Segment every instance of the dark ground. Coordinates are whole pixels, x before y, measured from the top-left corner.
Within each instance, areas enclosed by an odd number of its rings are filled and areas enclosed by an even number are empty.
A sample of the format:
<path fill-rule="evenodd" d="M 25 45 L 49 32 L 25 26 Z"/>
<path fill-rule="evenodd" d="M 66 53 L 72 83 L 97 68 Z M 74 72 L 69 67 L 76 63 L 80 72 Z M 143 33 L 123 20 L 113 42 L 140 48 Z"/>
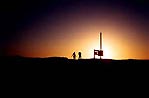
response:
<path fill-rule="evenodd" d="M 27 73 L 27 72 L 32 73 L 40 72 L 42 73 L 46 72 L 63 73 L 65 72 L 72 73 L 76 74 L 81 73 L 102 73 L 139 73 L 148 71 L 149 65 L 149 60 L 137 60 L 133 59 L 125 60 L 121 60 L 103 59 L 81 59 L 77 60 L 69 59 L 63 57 L 59 57 L 41 58 L 28 58 L 17 56 L 13 57 L 1 57 L 1 67 L 3 67 L 9 69 L 13 72 L 13 70 L 15 71 Z"/>
<path fill-rule="evenodd" d="M 70 93 L 76 94 L 75 93 L 74 91 L 83 92 L 95 90 L 92 92 L 97 92 L 99 88 L 102 92 L 106 91 L 111 92 L 113 91 L 117 95 L 118 91 L 120 93 L 126 94 L 127 93 L 121 91 L 121 90 L 125 91 L 129 91 L 132 95 L 132 89 L 138 91 L 143 90 L 141 89 L 147 88 L 148 82 L 149 64 L 149 60 L 119 60 L 101 59 L 103 60 L 97 59 L 85 59 L 75 60 L 64 58 L 55 57 L 49 58 L 26 58 L 17 56 L 15 57 L 1 57 L 0 65 L 1 75 L 1 83 L 3 87 L 4 85 L 3 91 L 7 90 L 14 91 L 14 89 L 18 89 L 16 91 L 21 93 L 21 90 L 27 91 L 31 93 L 34 92 L 48 92 L 48 90 L 52 90 L 50 92 L 60 91 L 60 92 L 64 91 L 66 95 L 68 91 Z M 37 95 L 39 94 L 35 93 L 33 94 Z M 115 91 L 112 90 L 116 89 L 116 93 Z M 64 90 L 66 89 L 67 92 Z M 108 95 L 108 93 L 105 94 Z"/>

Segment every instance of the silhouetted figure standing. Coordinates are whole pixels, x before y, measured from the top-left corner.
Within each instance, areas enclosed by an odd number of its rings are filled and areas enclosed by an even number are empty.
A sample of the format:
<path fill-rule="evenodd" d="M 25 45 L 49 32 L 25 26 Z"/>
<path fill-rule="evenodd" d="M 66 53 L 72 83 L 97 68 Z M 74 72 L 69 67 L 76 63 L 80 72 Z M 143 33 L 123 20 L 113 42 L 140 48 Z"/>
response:
<path fill-rule="evenodd" d="M 79 58 L 77 59 L 81 59 L 81 52 L 78 52 Z"/>
<path fill-rule="evenodd" d="M 76 60 L 76 56 L 75 52 L 72 54 L 74 60 L 75 58 Z"/>

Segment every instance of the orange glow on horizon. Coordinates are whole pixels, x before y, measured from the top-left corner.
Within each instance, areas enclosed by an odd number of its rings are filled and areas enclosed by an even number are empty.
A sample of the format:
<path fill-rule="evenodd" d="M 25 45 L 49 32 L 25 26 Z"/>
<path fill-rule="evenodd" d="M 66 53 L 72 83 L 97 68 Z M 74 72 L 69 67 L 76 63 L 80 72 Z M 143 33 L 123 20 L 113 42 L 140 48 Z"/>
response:
<path fill-rule="evenodd" d="M 39 45 L 40 47 L 39 49 L 35 44 L 33 45 L 30 43 L 24 43 L 23 46 L 20 46 L 20 50 L 18 51 L 17 52 L 24 56 L 29 57 L 66 57 L 70 59 L 72 59 L 71 55 L 72 55 L 73 52 L 77 52 L 76 53 L 78 58 L 78 54 L 77 53 L 80 52 L 82 53 L 82 58 L 85 59 L 93 58 L 94 50 L 95 49 L 99 49 L 99 37 L 98 32 L 96 33 L 93 34 L 95 35 L 89 35 L 91 34 L 90 32 L 88 36 L 84 36 L 84 39 L 81 39 L 81 37 L 78 37 L 78 39 L 69 41 L 67 40 L 63 42 L 59 41 L 54 44 L 49 42 L 44 42 L 44 45 L 43 42 L 38 43 L 38 47 Z M 135 51 L 141 51 L 139 50 L 141 49 L 137 48 L 137 44 L 132 43 L 134 44 L 129 43 L 129 41 L 125 41 L 125 38 L 123 39 L 117 36 L 111 34 L 107 34 L 103 32 L 103 55 L 105 55 L 101 58 L 106 59 L 130 59 L 130 58 L 134 59 L 138 59 L 138 54 L 140 58 L 145 59 L 147 56 L 146 52 L 138 53 Z M 97 55 L 96 58 L 99 58 Z M 24 51 L 25 50 L 27 51 Z"/>

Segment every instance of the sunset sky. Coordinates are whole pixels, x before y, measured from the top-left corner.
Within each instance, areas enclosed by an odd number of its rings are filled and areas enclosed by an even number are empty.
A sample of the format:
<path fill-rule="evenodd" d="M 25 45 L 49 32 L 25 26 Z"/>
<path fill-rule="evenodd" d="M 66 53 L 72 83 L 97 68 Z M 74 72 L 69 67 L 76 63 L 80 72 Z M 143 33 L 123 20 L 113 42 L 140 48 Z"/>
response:
<path fill-rule="evenodd" d="M 104 54 L 103 58 L 118 59 L 149 59 L 149 11 L 148 4 L 147 0 L 53 0 L 45 1 L 43 0 L 39 1 L 24 0 L 17 2 L 8 2 L 4 4 L 1 20 L 2 27 L 0 39 L 1 55 L 17 55 L 29 57 L 54 57 L 52 56 L 72 58 L 71 56 L 73 52 L 82 52 L 82 58 L 93 58 L 94 49 L 99 49 L 99 32 L 102 32 L 103 36 L 103 48 Z"/>

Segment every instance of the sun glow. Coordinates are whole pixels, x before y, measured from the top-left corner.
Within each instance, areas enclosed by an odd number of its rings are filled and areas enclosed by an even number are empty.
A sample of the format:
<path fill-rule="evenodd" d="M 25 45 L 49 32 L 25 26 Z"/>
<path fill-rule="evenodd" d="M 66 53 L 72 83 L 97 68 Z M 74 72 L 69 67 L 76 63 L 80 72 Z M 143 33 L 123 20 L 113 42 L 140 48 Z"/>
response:
<path fill-rule="evenodd" d="M 103 58 L 108 59 L 112 59 L 113 58 L 112 49 L 109 47 L 105 46 L 104 48 L 103 46 Z"/>

